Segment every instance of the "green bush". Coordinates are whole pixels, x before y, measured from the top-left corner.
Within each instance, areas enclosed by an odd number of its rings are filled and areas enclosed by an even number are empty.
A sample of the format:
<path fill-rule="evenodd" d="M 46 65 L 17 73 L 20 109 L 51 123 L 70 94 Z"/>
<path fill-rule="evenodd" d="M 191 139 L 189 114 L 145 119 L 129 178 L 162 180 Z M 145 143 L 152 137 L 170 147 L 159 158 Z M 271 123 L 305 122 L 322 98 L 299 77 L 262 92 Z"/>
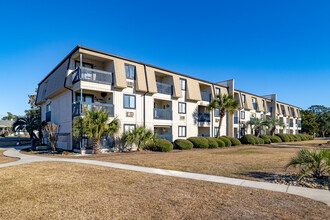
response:
<path fill-rule="evenodd" d="M 268 135 L 265 135 L 263 134 L 259 136 L 263 139 L 265 145 L 266 144 L 270 144 L 271 142 L 271 140 Z"/>
<path fill-rule="evenodd" d="M 226 137 L 223 136 L 218 138 L 224 142 L 226 147 L 230 147 L 231 145 L 231 141 Z"/>
<path fill-rule="evenodd" d="M 255 141 L 255 144 L 260 144 L 259 138 L 255 137 L 257 136 L 252 135 Z"/>
<path fill-rule="evenodd" d="M 302 139 L 300 140 L 304 141 L 308 140 L 306 136 L 302 134 L 298 134 L 298 136 Z"/>
<path fill-rule="evenodd" d="M 301 141 L 302 140 L 300 136 L 298 135 L 294 135 L 294 136 L 297 141 Z"/>
<path fill-rule="evenodd" d="M 193 144 L 189 141 L 184 139 L 176 139 L 174 142 L 176 148 L 182 150 L 191 149 L 193 148 Z"/>
<path fill-rule="evenodd" d="M 269 137 L 271 141 L 271 143 L 278 143 L 282 142 L 282 139 L 280 137 L 276 136 L 269 136 Z"/>
<path fill-rule="evenodd" d="M 296 140 L 293 135 L 289 134 L 287 134 L 288 138 L 289 136 L 290 142 L 296 141 Z"/>
<path fill-rule="evenodd" d="M 257 137 L 259 142 L 259 144 L 264 144 L 265 143 L 263 139 L 261 137 Z"/>
<path fill-rule="evenodd" d="M 209 146 L 208 140 L 206 138 L 202 137 L 191 137 L 186 140 L 188 140 L 193 143 L 194 148 L 208 148 Z"/>
<path fill-rule="evenodd" d="M 217 138 L 212 137 L 207 137 L 206 139 L 208 140 L 209 148 L 217 148 L 218 146 L 218 144 L 216 140 L 213 140 Z"/>
<path fill-rule="evenodd" d="M 217 143 L 219 148 L 225 147 L 225 142 L 223 141 L 219 138 L 214 138 Z"/>
<path fill-rule="evenodd" d="M 173 150 L 173 145 L 170 141 L 163 139 L 157 139 L 155 143 L 151 146 L 149 148 L 150 150 L 155 151 L 168 152 L 172 150 Z"/>
<path fill-rule="evenodd" d="M 254 135 L 246 134 L 248 135 L 244 135 L 241 139 L 241 143 L 244 144 L 256 144 L 256 140 Z"/>
<path fill-rule="evenodd" d="M 290 138 L 294 141 L 298 141 L 298 140 L 295 135 L 290 135 Z"/>
<path fill-rule="evenodd" d="M 237 146 L 241 145 L 241 142 L 236 138 L 227 136 L 225 137 L 231 141 L 231 145 L 233 146 Z"/>
<path fill-rule="evenodd" d="M 277 135 L 280 139 L 281 137 L 282 142 L 290 142 L 290 139 L 287 134 L 276 134 L 276 137 Z"/>

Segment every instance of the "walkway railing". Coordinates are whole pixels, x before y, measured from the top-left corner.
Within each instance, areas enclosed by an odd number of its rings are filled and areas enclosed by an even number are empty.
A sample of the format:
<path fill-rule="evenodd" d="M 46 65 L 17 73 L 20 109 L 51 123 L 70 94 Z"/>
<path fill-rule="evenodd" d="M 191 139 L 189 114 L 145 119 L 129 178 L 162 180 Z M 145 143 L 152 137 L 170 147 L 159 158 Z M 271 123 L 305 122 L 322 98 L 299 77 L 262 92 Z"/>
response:
<path fill-rule="evenodd" d="M 99 70 L 83 67 L 78 67 L 72 74 L 72 82 L 73 84 L 81 80 L 86 81 L 98 82 L 101 83 L 112 84 L 113 80 L 113 76 L 112 72 L 105 71 Z"/>
<path fill-rule="evenodd" d="M 201 99 L 204 101 L 210 101 L 211 99 L 211 94 L 207 92 L 201 92 Z"/>
<path fill-rule="evenodd" d="M 88 110 L 99 109 L 107 110 L 109 112 L 109 116 L 114 117 L 114 105 L 112 104 L 94 103 L 87 103 L 81 102 L 83 103 L 78 102 L 77 103 L 73 103 L 72 108 L 72 115 L 75 116 L 85 115 Z"/>
<path fill-rule="evenodd" d="M 201 122 L 210 122 L 210 113 L 198 113 L 198 121 Z"/>
<path fill-rule="evenodd" d="M 172 95 L 172 85 L 164 83 L 158 82 L 156 82 L 157 88 L 157 92 L 160 93 L 165 94 Z"/>
<path fill-rule="evenodd" d="M 154 108 L 154 119 L 159 119 L 172 120 L 172 110 L 168 109 L 164 109 Z"/>
<path fill-rule="evenodd" d="M 173 140 L 172 135 L 164 135 L 158 134 L 158 138 L 160 139 L 164 139 L 169 141 L 172 142 Z"/>

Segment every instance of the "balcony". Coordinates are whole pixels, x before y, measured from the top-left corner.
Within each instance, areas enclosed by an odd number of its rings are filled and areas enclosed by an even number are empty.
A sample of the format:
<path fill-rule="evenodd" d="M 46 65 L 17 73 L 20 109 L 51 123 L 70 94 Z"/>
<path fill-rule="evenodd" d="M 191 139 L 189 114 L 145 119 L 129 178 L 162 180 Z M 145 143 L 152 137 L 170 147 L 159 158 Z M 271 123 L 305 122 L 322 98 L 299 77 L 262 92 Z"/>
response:
<path fill-rule="evenodd" d="M 211 94 L 207 92 L 201 92 L 201 97 L 202 101 L 208 101 L 208 103 L 211 99 Z"/>
<path fill-rule="evenodd" d="M 172 135 L 166 134 L 158 134 L 158 138 L 160 139 L 164 139 L 169 141 L 172 142 L 173 138 L 172 139 Z"/>
<path fill-rule="evenodd" d="M 113 81 L 113 74 L 110 72 L 99 70 L 83 67 L 78 67 L 72 74 L 72 82 L 73 84 L 81 80 L 84 81 L 88 81 L 100 83 L 103 83 L 112 85 Z"/>
<path fill-rule="evenodd" d="M 258 106 L 258 104 L 257 103 L 253 103 L 253 109 L 256 110 L 257 110 Z"/>
<path fill-rule="evenodd" d="M 198 122 L 210 122 L 210 113 L 198 113 Z"/>
<path fill-rule="evenodd" d="M 46 112 L 46 122 L 50 122 L 51 120 L 51 111 L 47 111 L 49 112 Z"/>
<path fill-rule="evenodd" d="M 293 127 L 293 122 L 290 122 L 290 127 Z"/>
<path fill-rule="evenodd" d="M 234 116 L 234 124 L 238 124 L 238 117 L 236 116 Z"/>
<path fill-rule="evenodd" d="M 77 103 L 73 103 L 72 108 L 72 115 L 75 116 L 85 115 L 87 111 L 89 111 L 94 109 L 98 109 L 106 110 L 109 112 L 109 116 L 112 117 L 114 117 L 114 105 L 112 104 L 93 103 L 87 103 L 81 102 L 83 103 L 78 102 Z"/>
<path fill-rule="evenodd" d="M 198 134 L 198 137 L 210 137 L 210 134 Z"/>
<path fill-rule="evenodd" d="M 154 108 L 154 119 L 161 119 L 168 120 L 172 120 L 172 110 L 168 109 L 164 109 Z"/>
<path fill-rule="evenodd" d="M 172 85 L 164 83 L 158 82 L 156 82 L 157 90 L 158 93 L 172 95 Z"/>

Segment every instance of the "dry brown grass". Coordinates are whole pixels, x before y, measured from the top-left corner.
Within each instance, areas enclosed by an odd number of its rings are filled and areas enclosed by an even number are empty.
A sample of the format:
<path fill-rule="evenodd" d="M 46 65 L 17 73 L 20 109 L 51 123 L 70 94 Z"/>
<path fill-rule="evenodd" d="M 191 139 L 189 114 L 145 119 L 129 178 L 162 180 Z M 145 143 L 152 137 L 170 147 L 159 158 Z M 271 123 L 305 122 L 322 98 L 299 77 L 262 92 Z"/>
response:
<path fill-rule="evenodd" d="M 4 156 L 3 153 L 5 150 L 0 150 L 0 164 L 12 162 L 19 160 L 17 158 L 13 158 Z"/>
<path fill-rule="evenodd" d="M 242 187 L 156 175 L 88 165 L 56 162 L 41 162 L 0 169 L 1 186 L 0 191 L 0 219 L 7 219 L 142 219 L 247 219 L 272 219 L 276 218 L 291 219 L 329 219 L 330 215 L 329 207 L 321 203 L 300 197 L 287 194 Z"/>

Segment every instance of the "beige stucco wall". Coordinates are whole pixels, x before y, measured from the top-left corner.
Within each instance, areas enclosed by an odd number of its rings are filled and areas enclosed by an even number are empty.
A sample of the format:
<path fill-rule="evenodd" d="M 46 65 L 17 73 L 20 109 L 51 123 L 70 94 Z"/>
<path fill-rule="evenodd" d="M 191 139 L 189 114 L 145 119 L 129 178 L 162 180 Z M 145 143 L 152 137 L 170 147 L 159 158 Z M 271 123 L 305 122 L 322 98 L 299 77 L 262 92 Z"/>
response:
<path fill-rule="evenodd" d="M 193 79 L 187 79 L 187 100 L 195 101 L 199 101 L 201 100 L 201 96 L 200 87 L 198 81 Z"/>

